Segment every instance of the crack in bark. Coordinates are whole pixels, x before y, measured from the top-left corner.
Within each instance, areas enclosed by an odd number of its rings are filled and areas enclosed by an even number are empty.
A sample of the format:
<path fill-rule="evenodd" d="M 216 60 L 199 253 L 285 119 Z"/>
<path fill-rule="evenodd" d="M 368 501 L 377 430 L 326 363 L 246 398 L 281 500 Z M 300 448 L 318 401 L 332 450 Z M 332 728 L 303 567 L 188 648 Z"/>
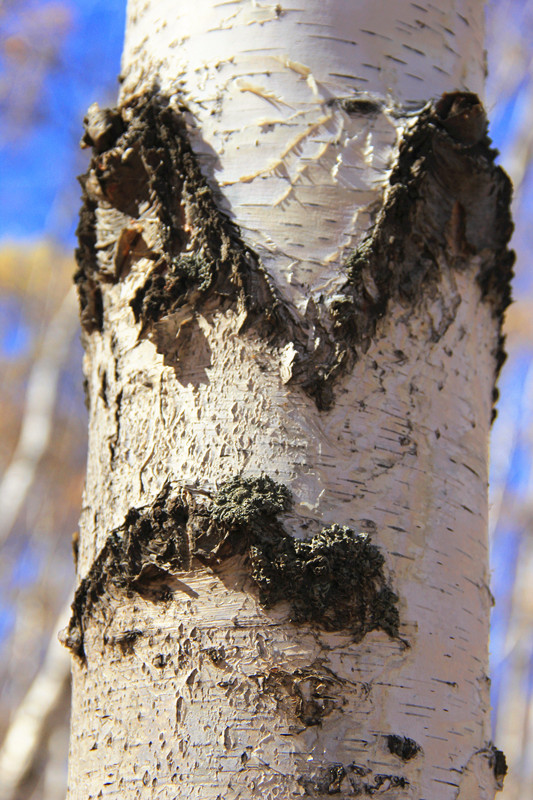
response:
<path fill-rule="evenodd" d="M 240 555 L 257 590 L 260 603 L 266 610 L 281 602 L 289 603 L 291 621 L 297 624 L 315 624 L 324 629 L 349 632 L 357 643 L 370 631 L 380 629 L 392 637 L 398 637 L 399 617 L 397 607 L 398 598 L 387 582 L 384 571 L 384 556 L 366 533 L 356 533 L 345 526 L 333 525 L 305 540 L 296 539 L 287 533 L 278 516 L 290 506 L 289 490 L 266 476 L 234 479 L 225 483 L 211 500 L 200 504 L 184 489 L 176 496 L 170 496 L 170 485 L 164 488 L 150 507 L 129 510 L 122 526 L 111 534 L 75 594 L 69 626 L 62 633 L 62 642 L 83 660 L 85 656 L 84 637 L 92 613 L 102 598 L 111 596 L 117 592 L 133 590 L 155 601 L 170 599 L 179 574 L 201 565 L 210 567 L 215 573 L 226 559 Z"/>
<path fill-rule="evenodd" d="M 483 109 L 477 95 L 457 92 L 445 95 L 435 105 L 429 104 L 407 129 L 382 207 L 372 231 L 346 262 L 347 282 L 329 310 L 310 302 L 304 317 L 282 298 L 263 268 L 257 255 L 244 243 L 237 228 L 219 208 L 190 145 L 183 116 L 169 105 L 169 101 L 155 90 L 118 109 L 101 110 L 93 106 L 86 117 L 83 144 L 94 149 L 89 171 L 81 178 L 84 201 L 79 223 L 76 280 L 79 292 L 82 325 L 87 333 L 102 329 L 104 322 L 102 291 L 106 283 L 120 281 L 139 258 L 147 258 L 154 263 L 143 285 L 137 289 L 130 303 L 142 335 L 151 332 L 161 353 L 166 354 L 169 339 L 162 324 L 174 316 L 178 331 L 192 322 L 196 308 L 208 313 L 234 306 L 240 315 L 241 332 L 253 329 L 275 347 L 293 346 L 294 357 L 288 369 L 288 380 L 314 398 L 319 410 L 332 406 L 334 381 L 352 367 L 360 352 L 367 349 L 392 301 L 415 308 L 423 293 L 437 293 L 444 268 L 463 270 L 477 258 L 477 278 L 485 302 L 491 303 L 500 331 L 502 315 L 510 300 L 509 284 L 515 255 L 506 248 L 512 231 L 510 216 L 511 184 L 502 169 L 494 165 L 496 153 L 490 146 Z M 96 209 L 106 211 L 107 240 L 97 243 Z M 497 374 L 505 357 L 501 332 L 495 356 Z M 456 317 L 452 308 L 443 329 L 433 332 L 436 342 Z M 147 219 L 157 219 L 151 230 Z"/>

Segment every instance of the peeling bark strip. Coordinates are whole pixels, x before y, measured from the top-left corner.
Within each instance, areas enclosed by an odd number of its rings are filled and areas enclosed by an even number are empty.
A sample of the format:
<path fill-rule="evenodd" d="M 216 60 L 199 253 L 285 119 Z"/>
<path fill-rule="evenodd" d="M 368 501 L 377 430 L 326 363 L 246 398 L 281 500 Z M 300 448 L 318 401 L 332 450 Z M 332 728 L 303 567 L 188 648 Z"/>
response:
<path fill-rule="evenodd" d="M 76 282 L 79 290 L 82 324 L 87 333 L 102 330 L 104 284 L 124 278 L 138 258 L 149 258 L 154 264 L 143 285 L 135 291 L 130 304 L 142 333 L 151 331 L 160 352 L 168 355 L 177 334 L 194 319 L 195 308 L 205 313 L 232 305 L 242 313 L 241 331 L 252 327 L 277 348 L 290 345 L 293 353 L 286 380 L 302 387 L 323 410 L 332 406 L 334 380 L 352 366 L 359 350 L 368 348 L 379 322 L 393 299 L 412 307 L 420 300 L 422 285 L 436 286 L 443 270 L 450 268 L 461 270 L 474 263 L 484 300 L 491 304 L 499 321 L 510 300 L 510 283 L 514 254 L 506 248 L 512 231 L 510 216 L 511 185 L 505 173 L 493 163 L 497 152 L 490 147 L 484 112 L 477 95 L 455 92 L 426 107 L 405 134 L 383 206 L 371 234 L 346 261 L 347 283 L 329 309 L 310 303 L 304 316 L 284 302 L 269 280 L 257 256 L 244 243 L 237 228 L 218 207 L 189 143 L 184 119 L 158 93 L 137 97 L 123 108 L 103 111 L 94 106 L 89 111 L 83 144 L 94 149 L 89 171 L 81 178 L 85 200 L 79 223 Z M 96 241 L 97 210 L 106 210 L 106 240 Z M 500 336 L 496 372 L 504 361 L 503 340 Z M 350 100 L 343 100 L 344 106 L 351 110 Z M 437 340 L 445 331 L 435 330 Z"/>
<path fill-rule="evenodd" d="M 62 642 L 83 660 L 84 656 L 84 630 L 93 609 L 101 598 L 117 590 L 134 590 L 155 600 L 168 598 L 177 574 L 194 568 L 195 563 L 209 566 L 216 572 L 222 560 L 241 554 L 259 593 L 259 601 L 265 609 L 284 601 L 291 607 L 290 620 L 296 624 L 315 623 L 328 631 L 350 631 L 355 641 L 360 641 L 369 631 L 380 629 L 397 638 L 399 621 L 396 605 L 398 598 L 387 584 L 383 569 L 384 557 L 366 533 L 356 534 L 347 527 L 334 525 L 303 541 L 295 539 L 286 532 L 277 516 L 290 506 L 290 491 L 265 476 L 253 478 L 236 478 L 224 484 L 210 503 L 199 505 L 187 491 L 171 499 L 167 485 L 149 509 L 130 509 L 121 529 L 112 533 L 75 595 L 72 618 L 62 637 Z M 134 636 L 123 643 L 123 653 L 132 643 Z"/>

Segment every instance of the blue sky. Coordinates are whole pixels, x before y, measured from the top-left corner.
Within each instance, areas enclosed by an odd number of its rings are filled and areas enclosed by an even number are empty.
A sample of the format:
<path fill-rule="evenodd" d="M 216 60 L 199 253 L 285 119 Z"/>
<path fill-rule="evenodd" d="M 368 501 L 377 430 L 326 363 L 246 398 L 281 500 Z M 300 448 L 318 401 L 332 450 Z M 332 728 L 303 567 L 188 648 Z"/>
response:
<path fill-rule="evenodd" d="M 78 0 L 66 3 L 72 15 L 70 30 L 61 44 L 58 62 L 46 73 L 36 119 L 24 129 L 13 132 L 3 119 L 0 126 L 0 240 L 26 240 L 48 235 L 72 247 L 80 192 L 75 175 L 84 169 L 85 159 L 76 146 L 82 132 L 82 119 L 89 105 L 96 100 L 102 103 L 112 103 L 116 95 L 125 20 L 125 0 Z M 47 5 L 41 2 L 21 2 L 17 9 L 7 12 L 8 20 L 0 31 L 3 36 L 15 35 L 24 30 L 24 13 L 28 8 Z"/>

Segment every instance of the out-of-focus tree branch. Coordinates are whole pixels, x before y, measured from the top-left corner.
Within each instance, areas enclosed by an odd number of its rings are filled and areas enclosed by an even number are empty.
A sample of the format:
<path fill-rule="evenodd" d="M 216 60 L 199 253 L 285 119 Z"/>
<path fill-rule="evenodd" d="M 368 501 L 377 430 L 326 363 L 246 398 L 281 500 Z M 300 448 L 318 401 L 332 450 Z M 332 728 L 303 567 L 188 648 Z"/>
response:
<path fill-rule="evenodd" d="M 14 714 L 0 750 L 0 800 L 15 800 L 37 753 L 48 737 L 46 727 L 50 718 L 60 703 L 70 679 L 70 657 L 66 649 L 58 642 L 56 632 L 67 624 L 71 607 L 66 607 L 61 613 L 54 626 L 54 630 L 41 668 L 21 703 Z"/>
<path fill-rule="evenodd" d="M 65 362 L 74 333 L 77 329 L 77 305 L 74 287 L 72 287 L 46 330 L 40 352 L 31 370 L 27 389 L 25 406 L 19 438 L 14 454 L 0 482 L 0 546 L 7 537 L 19 513 L 35 476 L 37 467 L 49 443 L 60 375 Z"/>

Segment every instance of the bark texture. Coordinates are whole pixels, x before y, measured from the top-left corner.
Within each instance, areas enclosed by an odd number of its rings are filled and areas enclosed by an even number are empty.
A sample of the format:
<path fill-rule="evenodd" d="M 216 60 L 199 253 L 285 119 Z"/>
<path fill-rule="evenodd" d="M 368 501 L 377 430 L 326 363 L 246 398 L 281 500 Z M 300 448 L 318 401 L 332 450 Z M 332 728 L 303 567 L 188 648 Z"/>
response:
<path fill-rule="evenodd" d="M 397 19 L 387 19 L 383 3 L 362 4 L 356 20 L 351 3 L 309 2 L 304 10 L 247 3 L 204 3 L 193 13 L 169 3 L 130 3 L 121 103 L 116 110 L 90 109 L 83 143 L 92 148 L 79 231 L 78 270 L 90 418 L 90 455 L 78 550 L 79 584 L 64 641 L 75 655 L 70 797 L 269 798 L 382 795 L 417 800 L 489 800 L 501 783 L 505 760 L 490 742 L 488 684 L 487 446 L 495 378 L 502 361 L 501 316 L 509 300 L 510 183 L 494 161 L 479 91 L 483 67 L 480 3 L 451 4 L 447 13 L 398 2 Z M 461 58 L 459 43 L 468 43 L 468 58 Z"/>

